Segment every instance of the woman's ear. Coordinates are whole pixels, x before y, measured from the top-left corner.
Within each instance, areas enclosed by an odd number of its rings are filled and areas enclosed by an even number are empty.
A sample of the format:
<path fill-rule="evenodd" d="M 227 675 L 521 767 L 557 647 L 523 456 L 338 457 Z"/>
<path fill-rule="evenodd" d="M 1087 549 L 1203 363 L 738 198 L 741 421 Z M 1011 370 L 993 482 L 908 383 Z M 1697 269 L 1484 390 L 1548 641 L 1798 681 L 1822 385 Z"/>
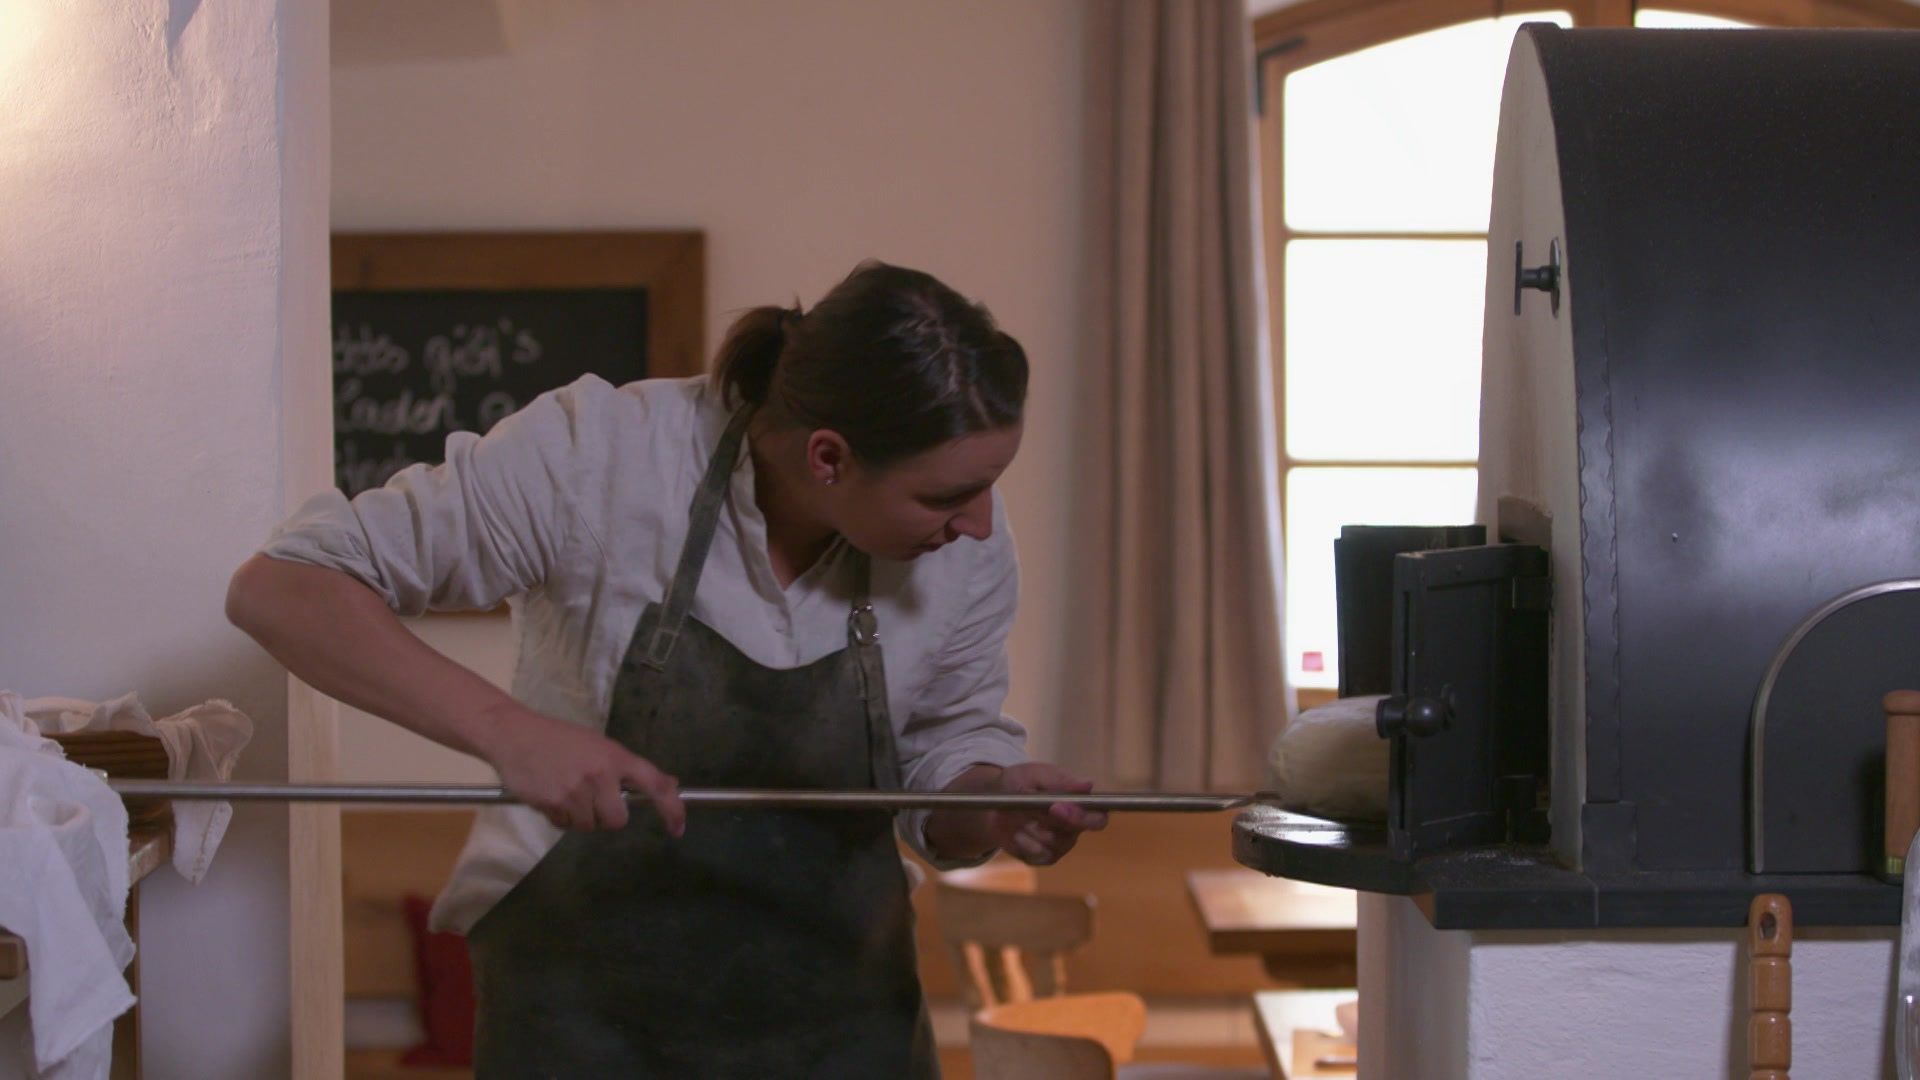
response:
<path fill-rule="evenodd" d="M 818 429 L 809 435 L 806 445 L 807 471 L 816 482 L 831 485 L 842 479 L 852 459 L 850 447 L 839 433 L 826 429 Z"/>

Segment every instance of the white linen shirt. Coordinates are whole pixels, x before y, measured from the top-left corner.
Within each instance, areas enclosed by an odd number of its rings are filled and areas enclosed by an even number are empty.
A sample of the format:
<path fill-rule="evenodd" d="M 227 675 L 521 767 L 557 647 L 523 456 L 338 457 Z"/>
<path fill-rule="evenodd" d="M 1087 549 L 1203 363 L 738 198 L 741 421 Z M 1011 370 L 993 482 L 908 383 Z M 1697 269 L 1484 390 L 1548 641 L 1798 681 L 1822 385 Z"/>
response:
<path fill-rule="evenodd" d="M 665 596 L 687 531 L 689 506 L 729 415 L 705 377 L 642 380 L 618 388 L 589 375 L 535 400 L 481 437 L 469 432 L 450 435 L 444 465 L 415 465 L 349 501 L 335 489 L 314 497 L 275 531 L 263 554 L 344 571 L 371 587 L 399 614 L 487 608 L 509 599 L 519 640 L 511 693 L 532 710 L 604 731 L 616 675 L 643 607 Z M 908 790 L 939 791 L 975 762 L 1007 766 L 1026 760 L 1024 730 L 1001 712 L 1009 682 L 1005 642 L 1017 604 L 1016 554 L 997 492 L 989 539 L 955 542 L 908 562 L 872 559 L 871 598 L 877 617 L 903 781 Z M 805 665 L 846 646 L 851 583 L 849 549 L 840 541 L 784 591 L 769 560 L 764 517 L 756 505 L 750 453 L 742 448 L 691 613 L 760 665 L 782 669 Z M 562 833 L 532 808 L 515 805 L 483 808 L 450 880 L 433 908 L 433 927 L 464 933 L 558 841 Z M 923 856 L 925 812 L 901 814 L 901 834 Z"/>

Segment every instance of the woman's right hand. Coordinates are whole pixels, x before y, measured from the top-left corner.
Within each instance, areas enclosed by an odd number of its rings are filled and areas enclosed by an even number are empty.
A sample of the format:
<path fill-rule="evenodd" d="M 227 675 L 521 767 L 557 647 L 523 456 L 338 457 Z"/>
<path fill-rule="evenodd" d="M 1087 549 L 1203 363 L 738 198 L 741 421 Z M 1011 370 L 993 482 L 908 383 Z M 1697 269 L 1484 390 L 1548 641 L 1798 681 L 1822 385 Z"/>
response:
<path fill-rule="evenodd" d="M 630 818 L 622 787 L 646 794 L 672 836 L 683 833 L 685 818 L 676 780 L 600 733 L 533 712 L 488 681 L 431 648 L 398 619 L 381 595 L 344 571 L 254 555 L 234 573 L 227 599 L 227 616 L 307 684 L 337 700 L 390 720 L 434 742 L 480 757 L 494 766 L 510 794 L 541 811 L 559 827 L 585 830 L 621 828 Z"/>
<path fill-rule="evenodd" d="M 678 793 L 678 781 L 604 734 L 520 708 L 516 714 L 495 720 L 486 757 L 499 773 L 509 794 L 542 812 L 556 827 L 584 831 L 621 829 L 629 822 L 629 809 L 624 790 L 645 793 L 671 836 L 681 836 L 685 826 L 685 809 Z"/>

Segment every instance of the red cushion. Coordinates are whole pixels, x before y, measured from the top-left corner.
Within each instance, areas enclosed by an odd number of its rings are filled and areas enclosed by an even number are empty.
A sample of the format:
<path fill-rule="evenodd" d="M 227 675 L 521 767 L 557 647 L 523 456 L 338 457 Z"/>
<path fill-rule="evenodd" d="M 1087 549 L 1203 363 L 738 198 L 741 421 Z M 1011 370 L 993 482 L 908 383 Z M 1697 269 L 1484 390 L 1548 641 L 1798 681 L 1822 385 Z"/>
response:
<path fill-rule="evenodd" d="M 431 899 L 411 893 L 403 897 L 404 912 L 415 947 L 416 968 L 420 990 L 420 1017 L 426 1036 L 424 1043 L 407 1051 L 401 1059 L 403 1065 L 463 1067 L 472 1065 L 475 1018 L 475 1000 L 470 959 L 464 936 L 427 930 Z"/>

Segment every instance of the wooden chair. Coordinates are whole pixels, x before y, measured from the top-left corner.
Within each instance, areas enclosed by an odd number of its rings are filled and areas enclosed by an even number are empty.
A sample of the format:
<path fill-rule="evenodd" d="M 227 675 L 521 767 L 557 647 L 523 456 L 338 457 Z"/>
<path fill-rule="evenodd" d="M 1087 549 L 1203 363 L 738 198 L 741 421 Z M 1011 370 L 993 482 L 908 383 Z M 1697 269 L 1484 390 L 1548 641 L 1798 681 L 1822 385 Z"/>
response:
<path fill-rule="evenodd" d="M 416 1013 L 420 995 L 413 938 L 404 914 L 403 899 L 409 893 L 432 897 L 444 885 L 465 842 L 475 813 L 470 809 L 399 809 L 353 808 L 341 813 L 344 985 L 348 1011 L 369 1010 L 387 1016 L 399 1004 Z M 346 1080 L 471 1080 L 472 1070 L 401 1065 L 404 1046 L 348 1049 L 344 1073 Z"/>
<path fill-rule="evenodd" d="M 970 869 L 943 873 L 934 880 L 941 932 L 961 975 L 969 1006 L 974 1009 L 1023 1002 L 1064 993 L 1066 985 L 1064 955 L 1086 943 L 1092 935 L 1094 902 L 1091 896 L 1037 893 L 1033 868 L 1009 859 Z"/>
<path fill-rule="evenodd" d="M 1139 996 L 1122 992 L 1063 995 L 989 1007 L 975 1012 L 969 1027 L 975 1080 L 1259 1080 L 1269 1075 L 1264 1068 L 1211 1067 L 1169 1062 L 1134 1063 L 1137 1044 L 1146 1024 L 1146 1008 Z"/>
<path fill-rule="evenodd" d="M 1146 1023 L 1146 1009 L 1140 997 L 1124 992 L 1068 995 L 992 1006 L 976 1011 L 970 1022 L 970 1042 L 976 1080 L 1112 1080 L 1120 1066 L 1132 1061 L 1134 1049 Z"/>

